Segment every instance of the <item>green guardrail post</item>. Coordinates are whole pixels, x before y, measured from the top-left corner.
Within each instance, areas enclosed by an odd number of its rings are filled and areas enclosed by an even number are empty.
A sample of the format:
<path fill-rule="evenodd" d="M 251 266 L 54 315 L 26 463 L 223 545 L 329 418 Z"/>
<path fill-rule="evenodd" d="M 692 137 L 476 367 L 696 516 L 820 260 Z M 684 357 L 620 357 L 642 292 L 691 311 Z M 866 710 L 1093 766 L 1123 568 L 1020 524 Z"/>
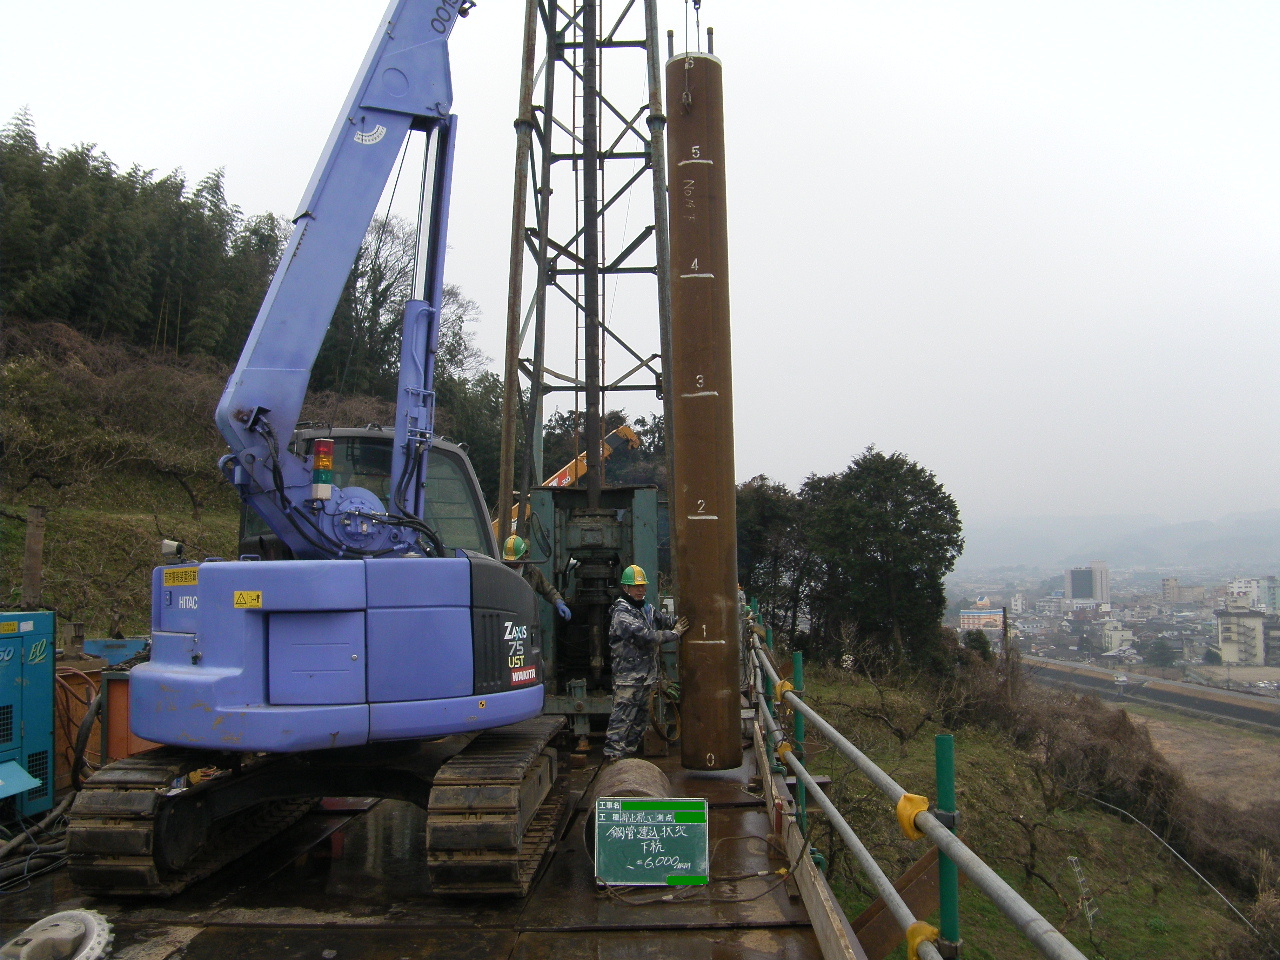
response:
<path fill-rule="evenodd" d="M 803 715 L 798 711 L 794 711 L 794 748 L 800 760 L 804 761 L 805 724 Z M 797 696 L 803 697 L 804 688 L 803 659 L 802 652 L 796 650 L 793 654 L 793 674 L 792 683 Z"/>
<path fill-rule="evenodd" d="M 935 738 L 935 755 L 937 810 L 954 834 L 956 808 L 954 738 L 949 734 L 938 734 Z M 958 869 L 956 863 L 939 850 L 939 863 L 940 936 L 951 944 L 960 944 L 958 885 Z"/>
<path fill-rule="evenodd" d="M 804 746 L 805 740 L 805 728 L 804 717 L 799 711 L 794 710 L 794 721 L 793 749 L 797 759 L 803 763 L 805 756 Z M 802 833 L 807 833 L 806 787 L 797 776 L 796 781 L 796 814 Z M 792 682 L 795 694 L 802 697 L 804 685 L 803 678 L 803 655 L 801 651 L 793 651 L 793 675 Z"/>
<path fill-rule="evenodd" d="M 766 704 L 771 716 L 776 715 L 774 704 L 774 689 L 772 680 L 765 672 L 763 676 L 764 690 Z M 773 649 L 773 637 L 771 628 L 765 627 L 765 644 L 771 653 Z"/>

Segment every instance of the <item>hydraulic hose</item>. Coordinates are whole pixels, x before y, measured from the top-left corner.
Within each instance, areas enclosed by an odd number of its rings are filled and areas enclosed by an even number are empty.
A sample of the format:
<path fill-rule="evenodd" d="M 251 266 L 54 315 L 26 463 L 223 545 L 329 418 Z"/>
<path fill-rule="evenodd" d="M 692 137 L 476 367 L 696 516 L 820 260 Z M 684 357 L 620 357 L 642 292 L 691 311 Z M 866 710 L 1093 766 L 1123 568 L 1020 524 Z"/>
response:
<path fill-rule="evenodd" d="M 99 688 L 97 693 L 88 706 L 79 726 L 74 747 L 74 757 L 70 773 L 73 791 L 79 791 L 82 786 L 82 774 L 85 763 L 85 753 L 93 725 L 101 709 L 106 687 L 105 681 Z"/>

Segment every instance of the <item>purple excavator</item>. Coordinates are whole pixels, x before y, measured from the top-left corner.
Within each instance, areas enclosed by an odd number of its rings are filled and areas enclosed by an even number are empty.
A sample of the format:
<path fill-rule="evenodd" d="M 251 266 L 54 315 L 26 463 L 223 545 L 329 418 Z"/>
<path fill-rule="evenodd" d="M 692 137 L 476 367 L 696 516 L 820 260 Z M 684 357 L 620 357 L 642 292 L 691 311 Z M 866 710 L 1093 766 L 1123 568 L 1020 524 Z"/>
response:
<path fill-rule="evenodd" d="M 86 781 L 71 810 L 69 845 L 73 878 L 86 889 L 106 895 L 171 895 L 247 852 L 303 815 L 319 797 L 353 795 L 409 800 L 428 810 L 429 870 L 440 892 L 526 892 L 563 806 L 552 739 L 565 721 L 543 715 L 542 657 L 535 595 L 520 576 L 501 563 L 474 471 L 461 448 L 434 437 L 434 375 L 455 132 L 447 42 L 471 0 L 392 0 L 335 125 L 294 220 L 292 235 L 215 417 L 231 449 L 219 465 L 253 515 L 240 559 L 173 563 L 154 570 L 150 659 L 131 670 L 130 711 L 133 733 L 164 746 L 105 766 Z M 394 435 L 377 427 L 297 430 L 310 372 L 383 190 L 403 149 L 425 140 L 420 239 L 412 298 L 405 307 Z"/>

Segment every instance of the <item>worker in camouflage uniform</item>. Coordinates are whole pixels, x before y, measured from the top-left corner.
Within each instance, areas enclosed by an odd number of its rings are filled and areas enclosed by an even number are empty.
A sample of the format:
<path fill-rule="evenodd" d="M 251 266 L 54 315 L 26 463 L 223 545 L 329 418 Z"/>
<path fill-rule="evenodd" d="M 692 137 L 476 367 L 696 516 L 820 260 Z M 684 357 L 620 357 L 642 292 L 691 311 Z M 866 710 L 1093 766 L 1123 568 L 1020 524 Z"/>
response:
<path fill-rule="evenodd" d="M 545 576 L 538 567 L 527 561 L 528 546 L 522 538 L 516 535 L 510 535 L 505 542 L 503 552 L 503 562 L 509 567 L 520 572 L 525 581 L 539 594 L 556 609 L 557 613 L 566 621 L 571 620 L 571 613 L 562 596 Z"/>
<path fill-rule="evenodd" d="M 643 568 L 631 564 L 621 575 L 622 594 L 611 607 L 609 636 L 614 688 L 614 700 L 607 731 L 605 759 L 609 761 L 631 756 L 639 752 L 645 728 L 649 720 L 651 693 L 658 676 L 658 659 L 663 640 L 680 638 L 688 628 L 688 621 L 657 611 L 645 601 L 647 581 Z"/>

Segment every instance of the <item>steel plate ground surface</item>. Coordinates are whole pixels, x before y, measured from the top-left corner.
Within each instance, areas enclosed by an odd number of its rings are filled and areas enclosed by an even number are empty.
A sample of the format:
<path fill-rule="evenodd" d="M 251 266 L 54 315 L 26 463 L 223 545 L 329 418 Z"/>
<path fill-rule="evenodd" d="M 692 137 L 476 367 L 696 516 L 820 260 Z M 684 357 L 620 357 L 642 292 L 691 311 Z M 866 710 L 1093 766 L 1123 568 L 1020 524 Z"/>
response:
<path fill-rule="evenodd" d="M 341 960 L 488 960 L 511 955 L 517 936 L 514 931 L 475 931 L 462 928 L 433 929 L 429 935 L 412 935 L 402 929 L 360 929 L 329 927 L 321 929 L 241 927 L 231 926 L 206 929 L 185 946 L 184 960 L 226 960 L 229 956 L 241 960 L 314 960 L 319 957 Z"/>
<path fill-rule="evenodd" d="M 597 890 L 592 862 L 581 843 L 585 803 L 580 803 L 529 897 L 441 897 L 432 892 L 425 867 L 426 813 L 410 804 L 384 801 L 365 813 L 316 811 L 251 855 L 168 901 L 116 902 L 84 895 L 62 871 L 33 880 L 29 889 L 0 898 L 0 933 L 15 931 L 57 910 L 83 906 L 104 912 L 115 927 L 120 960 L 218 960 L 233 953 L 245 958 L 318 958 L 333 949 L 333 960 L 435 960 L 443 957 L 576 960 L 588 957 L 680 957 L 684 960 L 749 960 L 766 956 L 805 960 L 822 956 L 801 901 L 776 879 L 762 878 L 691 888 L 647 888 L 625 892 Z M 708 798 L 712 877 L 736 875 L 785 866 L 765 841 L 771 822 L 758 798 L 747 789 L 756 772 L 751 759 L 737 770 L 691 775 L 679 769 L 677 757 L 658 761 L 681 796 Z M 575 799 L 588 792 L 595 767 L 573 771 L 570 788 Z"/>
<path fill-rule="evenodd" d="M 525 934 L 518 941 L 510 960 L 598 960 L 605 957 L 635 960 L 802 960 L 820 956 L 818 944 L 811 930 L 801 927 L 783 927 L 761 930 L 697 931 L 666 931 L 639 936 L 607 931 Z"/>

